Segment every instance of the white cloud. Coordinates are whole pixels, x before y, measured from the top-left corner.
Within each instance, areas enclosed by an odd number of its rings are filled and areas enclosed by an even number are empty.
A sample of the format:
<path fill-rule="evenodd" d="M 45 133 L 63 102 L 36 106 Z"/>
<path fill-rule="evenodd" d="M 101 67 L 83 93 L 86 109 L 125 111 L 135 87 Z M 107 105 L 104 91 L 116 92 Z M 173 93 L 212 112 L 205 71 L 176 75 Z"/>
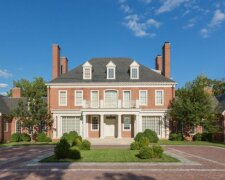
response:
<path fill-rule="evenodd" d="M 1 83 L 0 84 L 0 88 L 6 88 L 8 85 L 9 84 Z"/>
<path fill-rule="evenodd" d="M 7 96 L 7 92 L 0 92 L 0 95 Z"/>
<path fill-rule="evenodd" d="M 158 10 L 156 10 L 156 14 L 159 14 L 171 11 L 176 8 L 178 7 L 183 3 L 187 1 L 188 0 L 164 0 L 162 5 L 160 6 Z"/>
<path fill-rule="evenodd" d="M 4 69 L 2 71 L 0 68 L 0 79 L 1 77 L 4 78 L 8 78 L 12 76 L 12 74 L 8 72 L 8 71 Z"/>
<path fill-rule="evenodd" d="M 126 0 L 120 0 L 118 1 L 120 5 L 120 9 L 125 13 L 131 13 L 133 11 L 129 5 L 128 5 Z"/>
<path fill-rule="evenodd" d="M 131 30 L 132 30 L 135 35 L 135 36 L 139 37 L 143 37 L 148 36 L 153 37 L 157 34 L 149 32 L 149 28 L 152 27 L 158 28 L 160 25 L 160 23 L 155 20 L 151 18 L 152 19 L 148 19 L 142 23 L 140 18 L 137 14 L 133 14 L 133 15 L 126 16 L 125 19 L 124 25 Z"/>
<path fill-rule="evenodd" d="M 225 21 L 225 13 L 220 10 L 216 9 L 218 10 L 215 10 L 213 17 L 210 22 L 207 26 L 207 27 L 201 29 L 200 32 L 204 38 L 208 37 L 211 32 L 213 31 Z"/>

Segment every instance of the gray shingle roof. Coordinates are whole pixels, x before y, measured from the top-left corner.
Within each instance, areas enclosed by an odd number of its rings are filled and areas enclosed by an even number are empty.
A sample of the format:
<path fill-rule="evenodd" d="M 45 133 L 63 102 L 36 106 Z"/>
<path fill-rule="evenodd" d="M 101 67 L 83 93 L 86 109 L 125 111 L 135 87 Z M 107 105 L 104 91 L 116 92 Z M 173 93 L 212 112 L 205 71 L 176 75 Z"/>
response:
<path fill-rule="evenodd" d="M 130 65 L 134 60 L 133 60 L 129 58 L 94 58 L 90 60 L 89 61 L 89 62 L 92 66 L 93 71 L 92 72 L 92 79 L 90 80 L 83 80 L 83 69 L 82 65 L 79 66 L 75 68 L 63 75 L 49 82 L 50 83 L 67 83 L 86 82 L 174 82 L 174 81 L 161 75 L 158 73 L 140 64 L 139 71 L 139 78 L 138 80 L 134 80 L 130 79 L 129 69 Z M 106 71 L 106 66 L 111 60 L 116 66 L 116 79 L 114 80 L 109 80 L 105 77 L 107 76 Z"/>

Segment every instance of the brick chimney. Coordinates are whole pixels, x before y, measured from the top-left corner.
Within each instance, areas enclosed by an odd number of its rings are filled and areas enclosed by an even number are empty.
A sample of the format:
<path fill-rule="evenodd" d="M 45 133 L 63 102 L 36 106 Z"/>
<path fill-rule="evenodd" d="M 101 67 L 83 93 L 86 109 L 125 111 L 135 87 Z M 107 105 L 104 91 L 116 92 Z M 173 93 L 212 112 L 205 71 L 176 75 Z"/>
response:
<path fill-rule="evenodd" d="M 160 71 L 161 73 L 162 71 L 162 56 L 161 55 L 157 55 L 156 59 L 155 60 L 155 69 Z"/>
<path fill-rule="evenodd" d="M 64 74 L 68 72 L 68 59 L 66 57 L 62 57 L 60 58 L 61 60 L 61 74 Z"/>
<path fill-rule="evenodd" d="M 20 98 L 21 96 L 21 88 L 17 87 L 13 87 L 15 88 L 12 88 L 12 97 L 15 98 Z"/>
<path fill-rule="evenodd" d="M 162 73 L 165 77 L 170 78 L 170 44 L 169 42 L 165 42 L 163 47 L 162 50 L 162 57 L 163 65 L 163 69 Z"/>
<path fill-rule="evenodd" d="M 55 44 L 53 44 L 52 47 L 52 79 L 54 79 L 60 76 L 60 49 L 59 45 Z"/>

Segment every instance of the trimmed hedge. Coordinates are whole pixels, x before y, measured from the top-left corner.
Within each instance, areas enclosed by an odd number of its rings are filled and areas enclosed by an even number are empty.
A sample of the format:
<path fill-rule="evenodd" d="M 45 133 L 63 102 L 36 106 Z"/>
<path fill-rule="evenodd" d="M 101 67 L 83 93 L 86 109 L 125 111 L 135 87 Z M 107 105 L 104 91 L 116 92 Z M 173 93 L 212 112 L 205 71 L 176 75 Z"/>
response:
<path fill-rule="evenodd" d="M 149 139 L 146 137 L 141 137 L 139 141 L 140 148 L 147 146 L 149 146 Z"/>
<path fill-rule="evenodd" d="M 68 157 L 68 156 L 70 149 L 70 145 L 67 141 L 66 139 L 61 139 L 59 143 L 58 142 L 54 149 L 55 157 L 58 159 L 60 159 Z"/>
<path fill-rule="evenodd" d="M 80 150 L 76 147 L 72 147 L 69 149 L 68 156 L 66 157 L 73 159 L 80 159 L 81 157 Z"/>
<path fill-rule="evenodd" d="M 91 144 L 88 140 L 83 140 L 81 144 L 78 146 L 80 150 L 90 150 Z"/>
<path fill-rule="evenodd" d="M 169 139 L 169 140 L 174 141 L 183 141 L 184 139 L 182 133 L 176 133 L 172 132 L 171 134 L 170 132 Z"/>
<path fill-rule="evenodd" d="M 133 141 L 130 145 L 130 149 L 133 150 L 140 150 L 140 143 L 136 141 L 134 143 Z"/>
<path fill-rule="evenodd" d="M 164 151 L 162 147 L 158 145 L 154 145 L 152 146 L 154 154 L 154 158 L 162 158 L 163 153 Z"/>
<path fill-rule="evenodd" d="M 61 139 L 65 139 L 70 145 L 72 145 L 76 138 L 79 137 L 77 132 L 75 131 L 71 131 L 68 133 L 64 133 L 62 137 L 61 138 Z"/>
<path fill-rule="evenodd" d="M 160 140 L 159 139 L 155 131 L 148 129 L 147 128 L 144 132 L 144 136 L 148 138 L 150 143 L 156 143 Z"/>
<path fill-rule="evenodd" d="M 80 138 L 77 137 L 77 139 L 76 137 L 72 144 L 72 146 L 77 146 L 81 145 L 82 141 L 81 142 Z"/>
<path fill-rule="evenodd" d="M 151 147 L 142 147 L 139 152 L 138 157 L 142 159 L 149 159 L 154 157 L 154 155 L 153 148 Z"/>
<path fill-rule="evenodd" d="M 51 142 L 52 141 L 50 137 L 49 137 L 43 132 L 38 134 L 36 139 L 37 139 L 38 142 Z"/>
<path fill-rule="evenodd" d="M 145 133 L 140 132 L 138 133 L 137 134 L 134 139 L 136 141 L 140 141 L 141 138 L 146 136 L 143 134 Z"/>

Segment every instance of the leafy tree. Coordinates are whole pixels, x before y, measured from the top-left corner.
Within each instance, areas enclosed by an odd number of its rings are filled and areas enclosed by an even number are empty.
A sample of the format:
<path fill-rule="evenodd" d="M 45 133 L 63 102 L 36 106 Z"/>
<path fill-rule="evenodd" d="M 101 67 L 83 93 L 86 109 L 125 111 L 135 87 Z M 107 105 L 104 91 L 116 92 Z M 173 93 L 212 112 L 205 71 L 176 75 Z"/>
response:
<path fill-rule="evenodd" d="M 192 128 L 197 126 L 199 125 L 203 126 L 205 131 L 212 132 L 216 131 L 218 127 L 217 126 L 217 113 L 216 109 L 217 107 L 211 94 L 210 94 L 204 89 L 209 86 L 209 81 L 203 76 L 198 76 L 195 80 L 186 84 L 185 87 L 182 88 L 176 91 L 176 97 L 171 103 L 171 107 L 169 111 L 168 110 L 168 115 L 174 120 L 181 126 L 180 129 L 184 134 L 188 134 L 191 132 Z"/>
<path fill-rule="evenodd" d="M 19 102 L 17 107 L 13 110 L 11 114 L 18 119 L 21 123 L 23 127 L 28 128 L 31 135 L 32 138 L 33 136 L 33 130 L 35 129 L 39 131 L 41 131 L 41 126 L 43 123 L 47 126 L 45 127 L 50 127 L 52 123 L 51 115 L 49 113 L 46 101 L 44 96 L 47 94 L 46 89 L 45 83 L 43 79 L 44 78 L 34 78 L 36 79 L 32 82 L 23 79 L 19 81 L 18 81 L 22 88 L 22 94 L 23 94 L 25 98 L 24 98 Z"/>

